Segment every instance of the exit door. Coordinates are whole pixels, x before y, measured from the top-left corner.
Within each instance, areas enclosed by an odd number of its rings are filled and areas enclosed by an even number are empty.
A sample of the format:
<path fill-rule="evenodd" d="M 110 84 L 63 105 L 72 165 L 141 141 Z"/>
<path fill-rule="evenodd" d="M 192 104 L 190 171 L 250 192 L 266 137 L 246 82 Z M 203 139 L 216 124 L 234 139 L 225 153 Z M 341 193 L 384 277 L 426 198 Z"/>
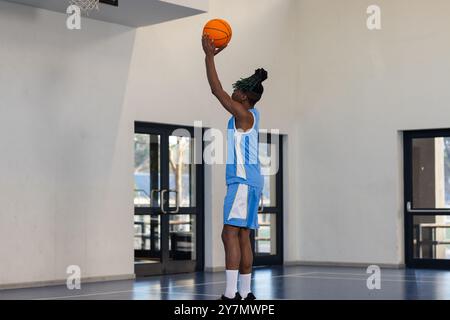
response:
<path fill-rule="evenodd" d="M 450 269 L 450 130 L 426 130 L 422 131 L 412 131 L 404 133 L 404 161 L 405 193 L 405 241 L 406 263 L 408 267 L 435 268 L 441 268 Z"/>
<path fill-rule="evenodd" d="M 190 272 L 198 271 L 203 269 L 203 184 L 203 165 L 194 163 L 195 148 L 203 148 L 203 142 L 194 140 L 194 129 L 190 127 L 140 123 L 135 124 L 135 170 L 134 179 L 135 183 L 134 198 L 135 209 L 134 222 L 135 272 L 137 276 L 144 276 Z"/>

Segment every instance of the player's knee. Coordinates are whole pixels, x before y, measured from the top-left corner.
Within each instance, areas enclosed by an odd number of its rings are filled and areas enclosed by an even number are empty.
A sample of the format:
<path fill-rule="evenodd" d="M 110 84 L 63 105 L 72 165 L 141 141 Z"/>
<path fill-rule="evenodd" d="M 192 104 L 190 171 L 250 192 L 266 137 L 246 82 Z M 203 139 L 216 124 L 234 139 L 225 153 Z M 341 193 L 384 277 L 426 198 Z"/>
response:
<path fill-rule="evenodd" d="M 242 229 L 239 233 L 239 239 L 240 243 L 250 242 L 250 230 L 246 230 Z"/>
<path fill-rule="evenodd" d="M 222 241 L 226 244 L 227 244 L 237 239 L 237 233 L 233 230 L 229 230 L 231 229 L 224 228 L 222 232 Z"/>

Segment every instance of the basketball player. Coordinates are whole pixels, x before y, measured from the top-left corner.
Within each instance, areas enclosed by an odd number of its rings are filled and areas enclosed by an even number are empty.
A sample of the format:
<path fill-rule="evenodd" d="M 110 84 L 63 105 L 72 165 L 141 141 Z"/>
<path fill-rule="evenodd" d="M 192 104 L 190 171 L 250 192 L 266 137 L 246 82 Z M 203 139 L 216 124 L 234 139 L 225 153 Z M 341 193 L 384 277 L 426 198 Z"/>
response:
<path fill-rule="evenodd" d="M 256 298 L 251 291 L 251 277 L 253 261 L 252 249 L 250 239 L 250 231 L 258 229 L 258 209 L 263 187 L 263 181 L 258 154 L 258 137 L 260 114 L 255 108 L 256 103 L 260 101 L 264 90 L 262 84 L 267 78 L 267 72 L 263 69 L 256 70 L 255 74 L 248 78 L 239 80 L 233 85 L 234 91 L 231 97 L 222 87 L 216 71 L 214 57 L 226 47 L 216 48 L 213 41 L 205 34 L 202 39 L 203 49 L 206 55 L 206 64 L 207 76 L 212 93 L 232 116 L 228 123 L 228 151 L 226 173 L 227 192 L 224 203 L 224 225 L 222 233 L 222 238 L 225 250 L 226 264 L 226 289 L 221 300 L 255 300 Z M 238 277 L 239 277 L 239 292 L 237 288 Z"/>

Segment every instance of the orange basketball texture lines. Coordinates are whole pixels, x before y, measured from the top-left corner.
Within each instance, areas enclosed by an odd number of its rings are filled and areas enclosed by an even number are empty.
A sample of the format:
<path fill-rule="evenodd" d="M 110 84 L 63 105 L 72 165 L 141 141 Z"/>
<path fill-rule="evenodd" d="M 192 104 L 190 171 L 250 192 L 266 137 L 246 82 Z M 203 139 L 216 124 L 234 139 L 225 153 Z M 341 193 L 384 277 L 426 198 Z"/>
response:
<path fill-rule="evenodd" d="M 230 25 L 226 21 L 222 19 L 213 19 L 208 22 L 205 26 L 203 30 L 203 34 L 208 34 L 210 38 L 214 40 L 215 46 L 219 48 L 224 46 L 228 44 L 232 37 L 232 29 Z"/>

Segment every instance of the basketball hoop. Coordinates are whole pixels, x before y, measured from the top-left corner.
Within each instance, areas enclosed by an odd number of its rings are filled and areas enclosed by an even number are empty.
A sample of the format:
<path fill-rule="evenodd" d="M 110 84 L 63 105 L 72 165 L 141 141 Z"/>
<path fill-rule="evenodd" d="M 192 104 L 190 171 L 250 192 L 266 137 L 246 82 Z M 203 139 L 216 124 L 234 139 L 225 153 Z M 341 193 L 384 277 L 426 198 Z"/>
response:
<path fill-rule="evenodd" d="M 95 9 L 99 10 L 99 0 L 70 0 L 70 4 L 78 6 L 81 10 L 82 11 L 88 14 L 91 11 Z"/>

